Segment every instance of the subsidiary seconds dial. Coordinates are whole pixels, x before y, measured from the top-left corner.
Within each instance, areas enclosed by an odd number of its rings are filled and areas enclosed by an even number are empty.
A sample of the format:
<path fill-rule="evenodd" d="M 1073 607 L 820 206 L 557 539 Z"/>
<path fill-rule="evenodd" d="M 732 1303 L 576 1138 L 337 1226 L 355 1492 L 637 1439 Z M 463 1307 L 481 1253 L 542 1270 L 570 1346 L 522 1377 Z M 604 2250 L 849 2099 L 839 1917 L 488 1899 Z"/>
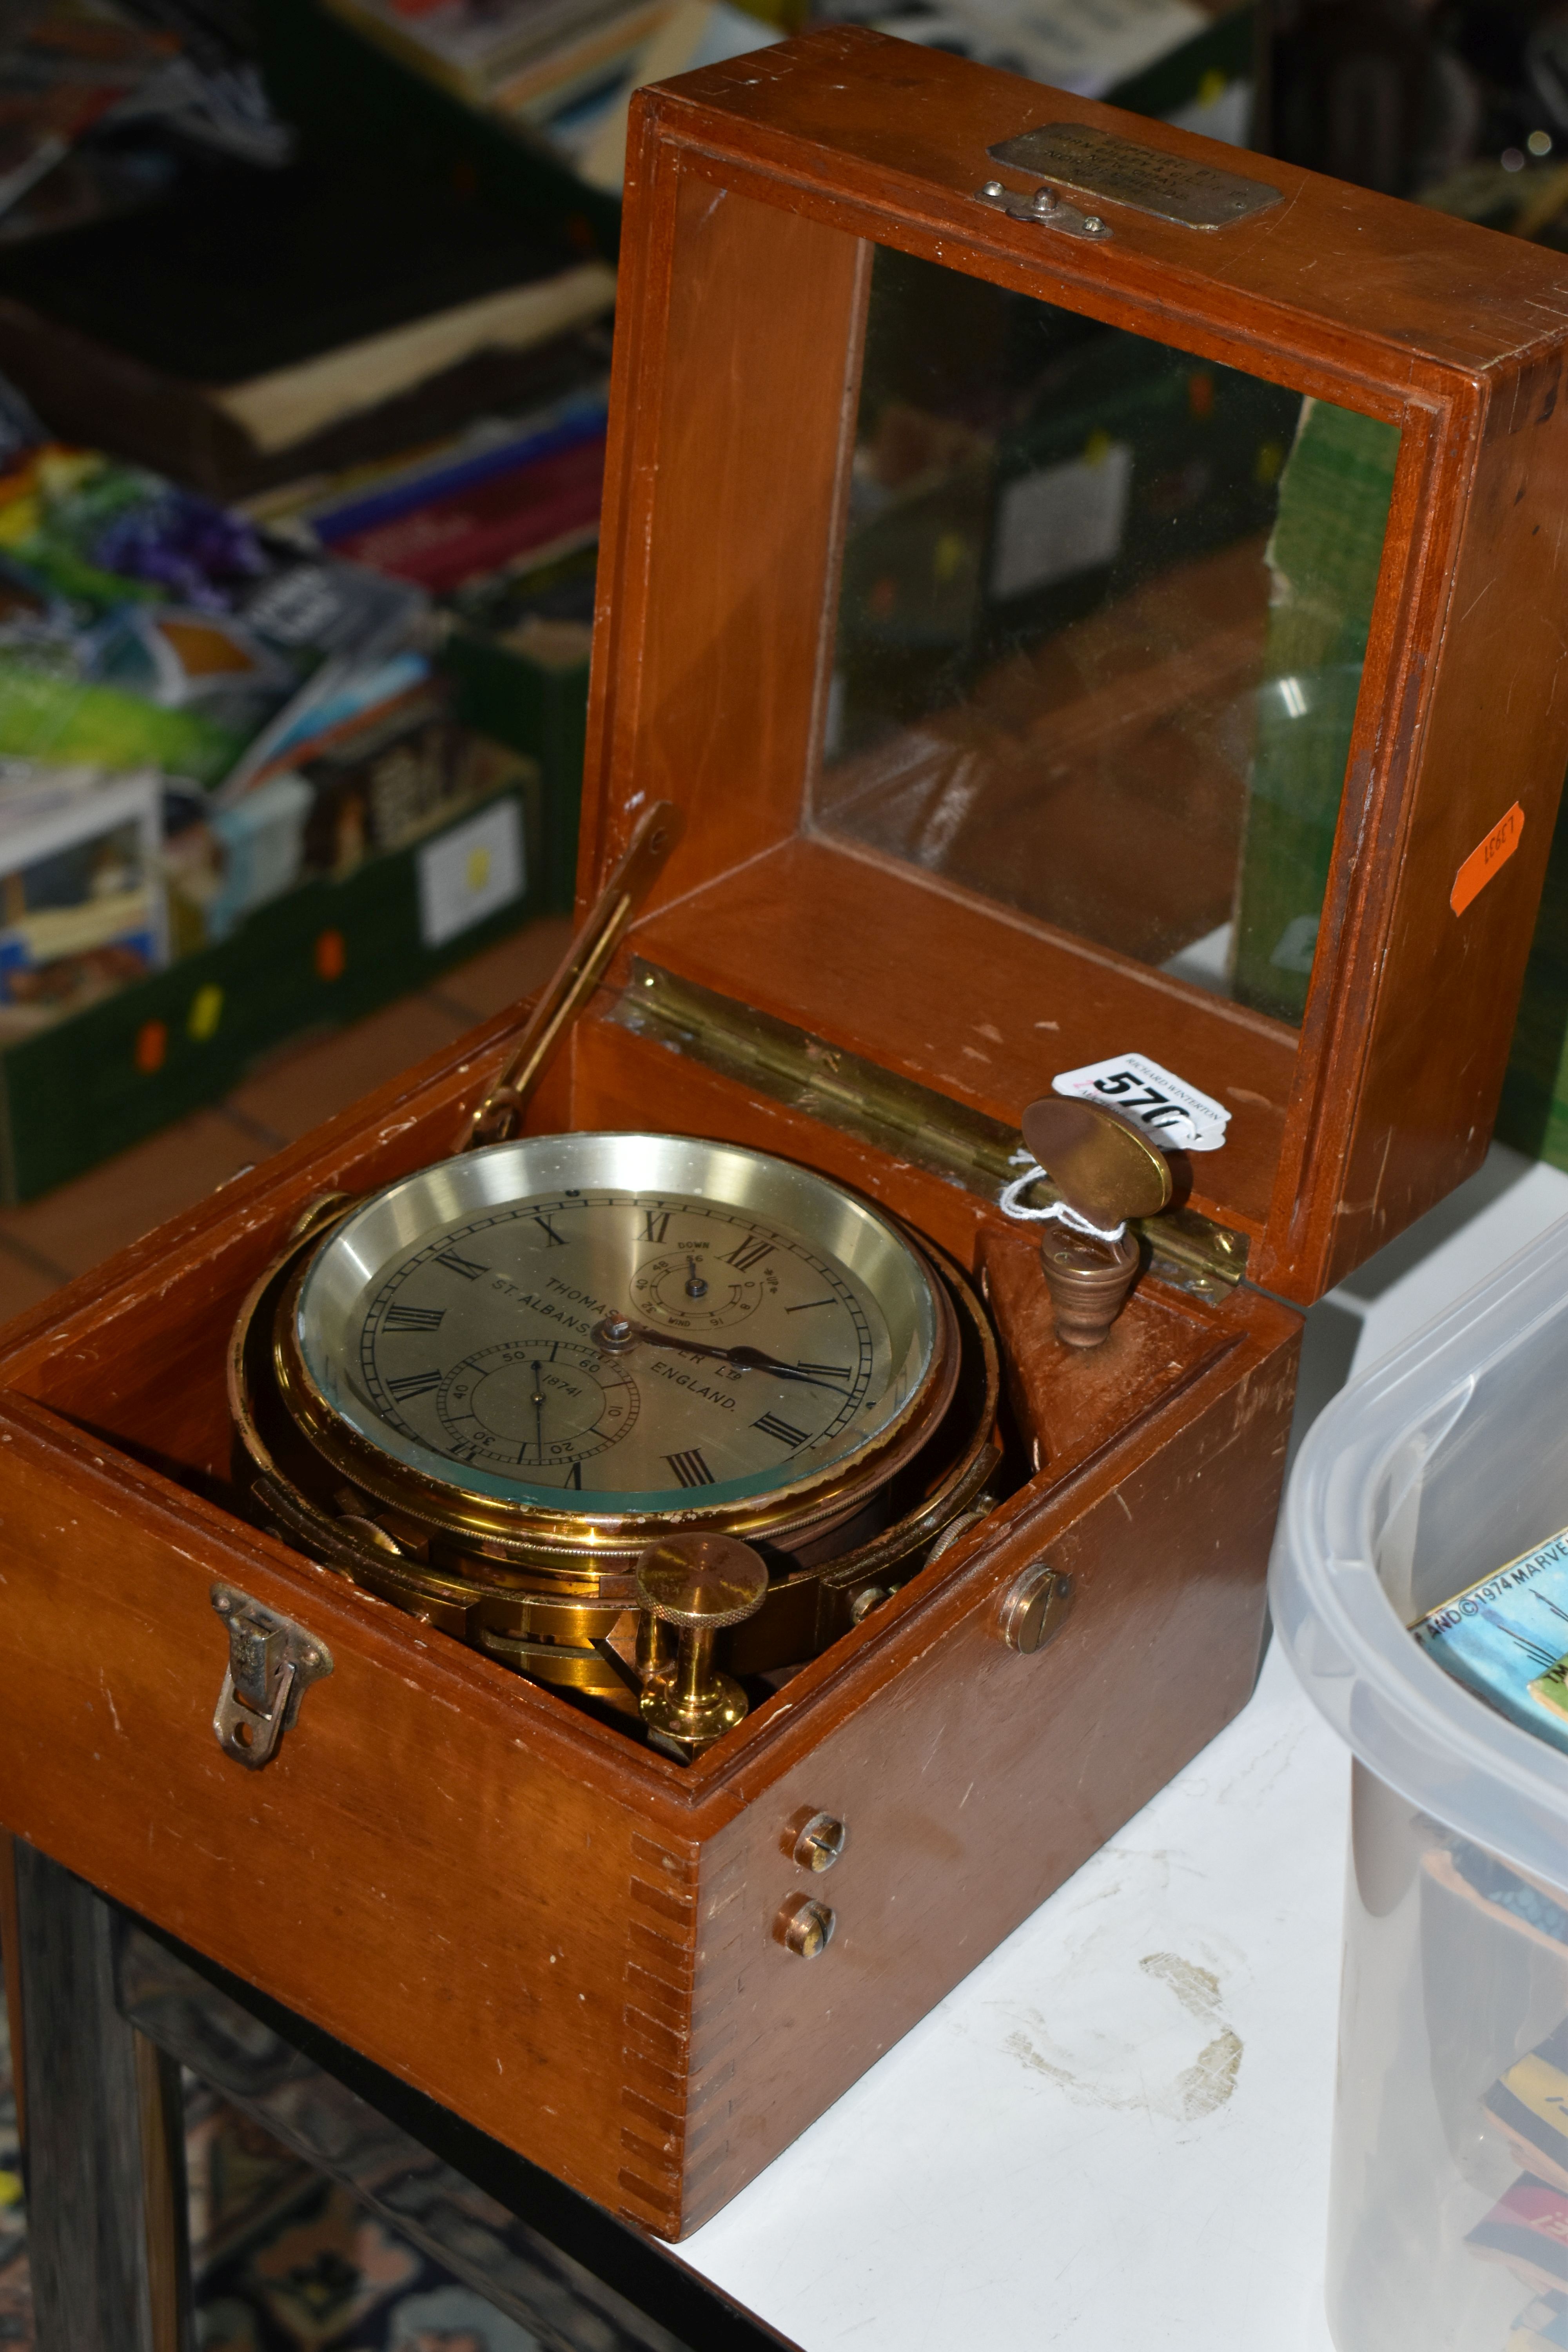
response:
<path fill-rule="evenodd" d="M 624 1367 L 594 1349 L 557 1338 L 507 1339 L 467 1357 L 441 1380 L 435 1394 L 448 1452 L 455 1461 L 518 1465 L 546 1475 L 563 1474 L 569 1485 L 579 1486 L 582 1460 L 615 1444 L 634 1426 L 640 1407 L 637 1391 Z"/>

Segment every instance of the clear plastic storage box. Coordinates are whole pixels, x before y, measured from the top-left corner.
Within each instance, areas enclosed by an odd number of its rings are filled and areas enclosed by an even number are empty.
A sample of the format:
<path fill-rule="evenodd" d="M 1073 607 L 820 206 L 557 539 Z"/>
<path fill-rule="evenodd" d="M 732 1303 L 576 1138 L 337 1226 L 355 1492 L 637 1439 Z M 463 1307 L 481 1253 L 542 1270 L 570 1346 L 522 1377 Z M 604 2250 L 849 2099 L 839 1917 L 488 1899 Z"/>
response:
<path fill-rule="evenodd" d="M 1339 2352 L 1527 2352 L 1568 2344 L 1568 1756 L 1493 1713 L 1421 1652 L 1406 1629 L 1415 1618 L 1568 1525 L 1568 1221 L 1563 1221 L 1333 1402 L 1309 1433 L 1291 1479 L 1272 1565 L 1276 1627 L 1310 1696 L 1353 1751 L 1352 1815 L 1327 2272 L 1329 2319 Z"/>

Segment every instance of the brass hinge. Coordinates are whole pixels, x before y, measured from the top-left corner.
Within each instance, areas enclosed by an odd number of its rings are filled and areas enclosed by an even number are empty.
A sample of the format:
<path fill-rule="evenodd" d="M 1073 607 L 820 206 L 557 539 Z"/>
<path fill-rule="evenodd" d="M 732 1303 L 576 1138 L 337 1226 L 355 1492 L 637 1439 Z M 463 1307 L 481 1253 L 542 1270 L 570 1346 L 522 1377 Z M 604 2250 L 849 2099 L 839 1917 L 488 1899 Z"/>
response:
<path fill-rule="evenodd" d="M 799 1029 L 636 959 L 629 981 L 614 1011 L 617 1022 L 851 1136 L 994 1202 L 1028 1160 L 1019 1130 Z M 1200 1297 L 1218 1297 L 1245 1276 L 1248 1239 L 1189 1209 L 1177 1209 L 1135 1224 L 1151 1247 L 1151 1270 L 1156 1277 Z M 1058 1197 L 1049 1180 L 1040 1180 L 1034 1195 L 1042 1207 Z"/>

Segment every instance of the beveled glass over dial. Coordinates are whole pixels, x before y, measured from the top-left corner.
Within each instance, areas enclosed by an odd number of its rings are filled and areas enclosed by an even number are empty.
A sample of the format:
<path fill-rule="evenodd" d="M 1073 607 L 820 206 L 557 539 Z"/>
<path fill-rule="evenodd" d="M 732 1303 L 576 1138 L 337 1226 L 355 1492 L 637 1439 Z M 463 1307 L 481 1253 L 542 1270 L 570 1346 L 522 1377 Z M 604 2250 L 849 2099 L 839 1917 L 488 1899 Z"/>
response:
<path fill-rule="evenodd" d="M 739 1148 L 647 1134 L 528 1138 L 446 1161 L 388 1189 L 346 1220 L 323 1245 L 299 1294 L 295 1338 L 307 1379 L 331 1413 L 397 1462 L 472 1493 L 588 1516 L 723 1505 L 816 1482 L 879 1444 L 900 1425 L 934 1370 L 940 1318 L 931 1278 L 919 1256 L 877 1212 L 815 1173 Z"/>

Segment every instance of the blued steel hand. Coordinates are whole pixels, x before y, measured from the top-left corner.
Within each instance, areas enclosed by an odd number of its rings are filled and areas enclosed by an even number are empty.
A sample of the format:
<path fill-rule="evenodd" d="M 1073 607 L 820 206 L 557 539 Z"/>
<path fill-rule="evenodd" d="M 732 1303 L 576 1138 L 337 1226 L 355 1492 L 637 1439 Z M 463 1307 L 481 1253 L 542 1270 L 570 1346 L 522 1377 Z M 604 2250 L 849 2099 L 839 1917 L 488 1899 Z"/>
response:
<path fill-rule="evenodd" d="M 839 1396 L 847 1393 L 836 1381 L 823 1379 L 747 1345 L 727 1348 L 701 1343 L 616 1317 L 614 1320 L 614 1331 L 606 1337 L 606 1326 L 601 1323 L 594 1335 L 600 1344 L 621 1348 L 635 1340 L 735 1365 L 738 1369 L 764 1370 L 779 1378 L 824 1388 Z"/>
<path fill-rule="evenodd" d="M 535 1412 L 536 1431 L 536 1448 L 541 1465 L 542 1465 L 542 1406 L 544 1400 L 542 1389 L 542 1361 L 535 1359 L 531 1367 L 533 1375 L 534 1388 L 531 1399 Z"/>

